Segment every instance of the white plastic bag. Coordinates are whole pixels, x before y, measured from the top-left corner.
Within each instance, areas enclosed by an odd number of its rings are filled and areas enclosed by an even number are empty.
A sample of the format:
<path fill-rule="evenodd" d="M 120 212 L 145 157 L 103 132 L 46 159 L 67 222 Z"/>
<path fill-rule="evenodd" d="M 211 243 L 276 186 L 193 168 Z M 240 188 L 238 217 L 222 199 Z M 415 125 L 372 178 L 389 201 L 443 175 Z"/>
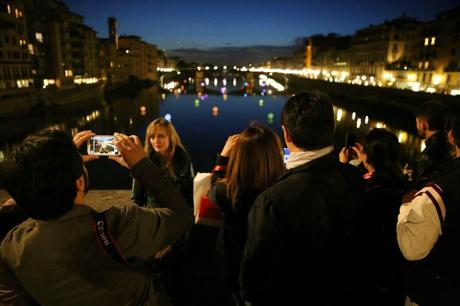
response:
<path fill-rule="evenodd" d="M 193 183 L 193 192 L 194 210 L 194 214 L 196 217 L 198 211 L 202 196 L 206 196 L 210 188 L 211 184 L 211 178 L 212 174 L 210 173 L 204 173 L 198 172 L 195 177 Z"/>
<path fill-rule="evenodd" d="M 211 185 L 211 173 L 197 173 L 194 179 L 194 192 L 193 196 L 194 200 L 194 209 L 195 223 L 198 224 L 217 227 L 221 226 L 223 223 L 223 217 L 222 213 L 219 208 L 215 204 L 211 202 L 207 195 Z"/>

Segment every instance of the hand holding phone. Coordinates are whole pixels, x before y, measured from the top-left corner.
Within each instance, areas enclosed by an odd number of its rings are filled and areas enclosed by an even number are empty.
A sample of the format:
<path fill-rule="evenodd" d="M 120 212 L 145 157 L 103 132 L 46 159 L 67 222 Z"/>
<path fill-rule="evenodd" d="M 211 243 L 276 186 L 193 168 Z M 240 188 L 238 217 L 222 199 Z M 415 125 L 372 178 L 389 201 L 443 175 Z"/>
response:
<path fill-rule="evenodd" d="M 351 150 L 355 146 L 356 140 L 356 135 L 353 133 L 346 133 L 345 142 L 345 148 Z"/>
<path fill-rule="evenodd" d="M 96 135 L 88 139 L 87 146 L 87 151 L 89 155 L 111 156 L 115 155 L 119 155 L 118 150 L 114 143 L 115 136 L 111 135 Z"/>
<path fill-rule="evenodd" d="M 140 140 L 138 136 L 133 135 L 129 136 L 119 133 L 115 133 L 115 144 L 119 151 L 121 155 L 119 156 L 109 156 L 109 158 L 117 162 L 121 165 L 130 169 L 137 163 L 141 160 L 147 157 L 146 153 L 143 148 Z"/>

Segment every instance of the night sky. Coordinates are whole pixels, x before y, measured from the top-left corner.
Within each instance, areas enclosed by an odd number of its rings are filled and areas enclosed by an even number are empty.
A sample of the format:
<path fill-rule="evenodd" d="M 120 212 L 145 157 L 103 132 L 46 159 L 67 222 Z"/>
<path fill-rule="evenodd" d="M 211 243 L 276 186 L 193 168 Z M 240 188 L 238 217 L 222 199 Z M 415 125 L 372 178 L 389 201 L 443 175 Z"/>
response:
<path fill-rule="evenodd" d="M 212 0 L 183 1 L 175 0 L 131 0 L 64 0 L 72 11 L 85 16 L 85 23 L 97 31 L 99 37 L 107 37 L 107 17 L 112 16 L 118 19 L 118 34 L 139 35 L 147 42 L 155 44 L 162 49 L 168 49 L 230 47 L 261 45 L 288 45 L 293 43 L 295 37 L 323 33 L 335 32 L 341 34 L 353 34 L 355 30 L 401 16 L 403 12 L 422 21 L 434 19 L 437 13 L 454 7 L 460 1 L 450 0 L 389 0 L 383 1 L 361 0 L 357 1 L 343 0 L 277 0 L 234 0 L 230 1 Z"/>

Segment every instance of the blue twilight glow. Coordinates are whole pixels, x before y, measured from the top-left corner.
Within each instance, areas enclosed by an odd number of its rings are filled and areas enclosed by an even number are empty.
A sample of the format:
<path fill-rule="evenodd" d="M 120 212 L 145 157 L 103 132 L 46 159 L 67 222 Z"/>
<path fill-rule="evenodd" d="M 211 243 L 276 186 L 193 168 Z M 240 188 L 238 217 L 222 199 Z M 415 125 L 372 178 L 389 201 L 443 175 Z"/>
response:
<path fill-rule="evenodd" d="M 280 1 L 270 0 L 255 0 L 251 1 L 241 0 L 228 1 L 208 0 L 189 1 L 175 0 L 166 1 L 138 0 L 131 1 L 115 0 L 64 0 L 71 10 L 85 17 L 85 23 L 95 29 L 100 37 L 107 37 L 107 17 L 112 16 L 118 19 L 118 34 L 139 35 L 147 42 L 155 44 L 162 49 L 197 48 L 201 49 L 226 46 L 271 45 L 287 45 L 292 43 L 295 37 L 323 33 L 335 32 L 341 34 L 351 34 L 358 29 L 399 17 L 404 13 L 408 16 L 413 16 L 423 21 L 433 19 L 439 12 L 453 8 L 455 3 L 451 0 L 404 0 L 370 1 L 332 0 L 328 1 L 316 0 L 307 1 L 303 0 Z"/>

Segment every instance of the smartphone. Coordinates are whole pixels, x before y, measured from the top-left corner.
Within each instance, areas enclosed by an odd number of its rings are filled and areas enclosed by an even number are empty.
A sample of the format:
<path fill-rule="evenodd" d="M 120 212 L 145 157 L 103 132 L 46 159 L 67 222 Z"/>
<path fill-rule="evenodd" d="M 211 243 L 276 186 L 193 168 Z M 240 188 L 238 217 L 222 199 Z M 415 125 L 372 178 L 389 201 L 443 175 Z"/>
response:
<path fill-rule="evenodd" d="M 284 149 L 284 163 L 287 163 L 287 161 L 290 156 L 290 152 L 288 148 L 286 146 Z"/>
<path fill-rule="evenodd" d="M 346 133 L 345 142 L 345 147 L 348 149 L 352 149 L 354 146 L 356 142 L 356 135 L 353 133 Z"/>
<path fill-rule="evenodd" d="M 87 153 L 90 155 L 99 155 L 104 156 L 115 155 L 119 155 L 118 149 L 117 148 L 114 144 L 114 139 L 116 138 L 112 135 L 96 135 L 88 140 L 87 143 Z"/>

